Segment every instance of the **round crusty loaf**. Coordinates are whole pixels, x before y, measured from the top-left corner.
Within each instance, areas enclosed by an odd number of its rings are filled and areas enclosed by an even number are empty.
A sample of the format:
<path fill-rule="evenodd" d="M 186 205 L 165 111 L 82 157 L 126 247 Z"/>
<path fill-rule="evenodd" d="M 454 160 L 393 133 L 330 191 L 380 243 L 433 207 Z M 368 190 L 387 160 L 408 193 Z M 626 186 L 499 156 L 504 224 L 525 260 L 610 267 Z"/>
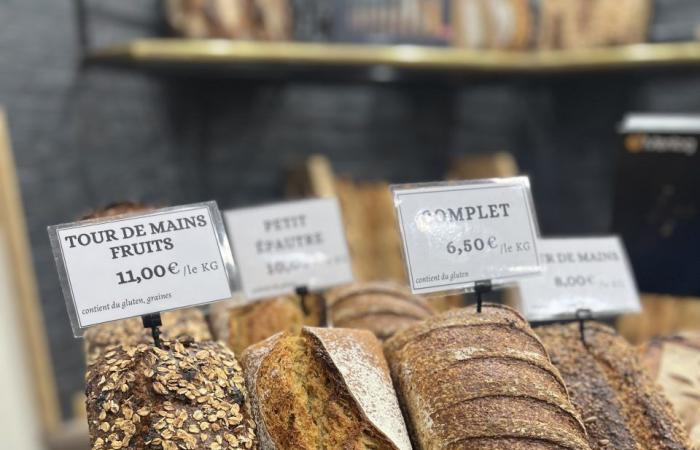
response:
<path fill-rule="evenodd" d="M 330 290 L 325 294 L 328 304 L 332 324 L 336 327 L 366 329 L 373 332 L 381 340 L 387 339 L 400 330 L 434 315 L 435 311 L 423 298 L 411 294 L 408 289 L 396 284 L 388 282 L 370 282 L 368 283 L 356 283 Z"/>
<path fill-rule="evenodd" d="M 410 421 L 415 446 L 421 450 L 464 449 L 555 449 L 588 450 L 585 428 L 570 402 L 566 388 L 558 372 L 550 362 L 544 347 L 523 318 L 515 311 L 503 305 L 485 304 L 480 314 L 472 307 L 450 311 L 422 322 L 398 333 L 385 343 L 385 350 L 404 410 Z"/>
<path fill-rule="evenodd" d="M 582 416 L 587 428 L 591 449 L 647 449 L 686 450 L 690 448 L 687 435 L 665 399 L 644 372 L 633 348 L 610 327 L 596 322 L 587 322 L 585 326 L 585 344 L 581 339 L 579 327 L 576 323 L 538 327 L 536 331 L 545 345 L 555 366 L 559 369 L 569 389 L 573 403 Z"/>
<path fill-rule="evenodd" d="M 88 329 L 84 335 L 84 349 L 87 365 L 91 365 L 108 347 L 121 344 L 129 347 L 143 343 L 153 345 L 153 340 L 150 329 L 144 328 L 141 318 L 137 317 L 101 324 Z M 185 309 L 163 312 L 162 317 L 161 337 L 165 340 L 191 339 L 198 342 L 211 340 L 212 338 L 206 319 L 202 311 L 196 308 Z"/>
<path fill-rule="evenodd" d="M 336 449 L 410 450 L 411 446 L 380 343 L 373 334 L 366 330 L 336 329 L 304 327 L 301 334 L 280 333 L 247 349 L 241 357 L 251 398 L 252 410 L 258 424 L 261 449 L 268 450 L 294 449 L 299 450 Z"/>
<path fill-rule="evenodd" d="M 227 450 L 256 448 L 255 425 L 249 413 L 246 390 L 241 369 L 233 353 L 218 343 L 185 343 L 177 341 L 164 341 L 162 349 L 147 345 L 110 347 L 86 372 L 86 401 L 91 448 L 95 450 L 123 449 L 134 450 Z"/>

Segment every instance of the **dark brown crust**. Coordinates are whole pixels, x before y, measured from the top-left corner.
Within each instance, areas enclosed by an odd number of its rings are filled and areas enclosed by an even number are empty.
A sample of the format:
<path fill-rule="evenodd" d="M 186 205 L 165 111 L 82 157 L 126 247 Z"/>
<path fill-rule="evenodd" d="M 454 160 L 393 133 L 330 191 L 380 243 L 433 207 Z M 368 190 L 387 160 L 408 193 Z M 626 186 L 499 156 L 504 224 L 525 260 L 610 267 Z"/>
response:
<path fill-rule="evenodd" d="M 371 331 L 381 339 L 385 339 L 409 325 L 427 318 L 435 314 L 433 308 L 421 297 L 412 295 L 408 289 L 402 286 L 386 282 L 373 282 L 371 283 L 357 283 L 333 289 L 326 293 L 331 322 L 336 327 L 365 329 Z"/>
<path fill-rule="evenodd" d="M 588 429 L 590 446 L 594 449 L 645 449 L 686 450 L 690 448 L 687 436 L 665 399 L 644 372 L 635 352 L 613 329 L 599 323 L 587 323 L 585 333 L 586 343 L 581 342 L 578 324 L 545 326 L 537 329 L 551 356 L 553 362 L 559 369 L 566 382 L 574 404 L 581 413 Z"/>
<path fill-rule="evenodd" d="M 476 313 L 474 307 L 451 311 L 429 319 L 399 333 L 385 343 L 385 349 L 404 410 L 410 420 L 415 447 L 422 450 L 438 449 L 505 448 L 516 450 L 535 449 L 565 449 L 588 450 L 585 428 L 569 399 L 561 377 L 549 360 L 544 347 L 522 316 L 506 306 L 485 304 L 481 313 Z"/>

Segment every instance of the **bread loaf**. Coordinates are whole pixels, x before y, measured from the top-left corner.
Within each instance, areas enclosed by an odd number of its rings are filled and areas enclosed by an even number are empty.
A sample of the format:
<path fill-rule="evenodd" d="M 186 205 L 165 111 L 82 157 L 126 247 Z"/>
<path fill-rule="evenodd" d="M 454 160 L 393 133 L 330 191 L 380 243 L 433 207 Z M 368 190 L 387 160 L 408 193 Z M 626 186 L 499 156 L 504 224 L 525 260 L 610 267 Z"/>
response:
<path fill-rule="evenodd" d="M 134 450 L 227 450 L 256 448 L 255 424 L 249 413 L 247 392 L 240 367 L 232 352 L 215 343 L 184 343 L 176 341 L 164 341 L 162 349 L 145 344 L 112 347 L 88 368 L 86 375 L 86 402 L 91 448 L 95 450 L 123 449 Z"/>
<path fill-rule="evenodd" d="M 661 387 L 664 394 L 668 399 L 689 433 L 691 441 L 696 448 L 700 449 L 700 333 L 686 333 L 669 337 L 653 339 L 642 347 L 644 365 L 650 375 Z"/>
<path fill-rule="evenodd" d="M 333 326 L 344 328 L 353 328 L 366 329 L 373 332 L 377 337 L 383 340 L 388 338 L 398 331 L 433 315 L 434 311 L 423 298 L 412 295 L 408 289 L 396 284 L 387 282 L 371 282 L 367 283 L 357 283 L 333 289 L 325 293 Z"/>
<path fill-rule="evenodd" d="M 588 322 L 585 328 L 585 345 L 581 339 L 578 324 L 542 326 L 536 330 L 548 351 L 554 364 L 560 371 L 568 387 L 573 403 L 580 412 L 586 425 L 591 449 L 645 449 L 686 450 L 690 448 L 687 435 L 667 402 L 656 387 L 644 372 L 637 356 L 632 347 L 611 328 L 599 323 Z"/>
<path fill-rule="evenodd" d="M 94 210 L 80 218 L 80 220 L 96 219 L 101 218 L 112 217 L 122 215 L 143 213 L 151 211 L 155 208 L 154 207 L 144 204 L 128 201 L 124 201 L 120 202 L 114 202 L 103 207 Z"/>
<path fill-rule="evenodd" d="M 241 39 L 253 37 L 253 9 L 251 0 L 165 0 L 164 5 L 166 19 L 172 30 L 182 37 L 191 38 L 222 38 Z"/>
<path fill-rule="evenodd" d="M 361 330 L 315 328 L 305 327 L 299 335 L 280 333 L 247 349 L 242 357 L 254 415 L 258 424 L 261 448 L 265 450 L 296 449 L 409 450 L 411 447 L 379 341 L 369 331 Z"/>
<path fill-rule="evenodd" d="M 127 346 L 137 345 L 142 343 L 153 344 L 153 340 L 150 329 L 144 328 L 141 318 L 136 317 L 102 324 L 87 329 L 84 335 L 84 348 L 87 365 L 92 364 L 108 347 L 120 344 Z M 160 329 L 162 338 L 168 340 L 190 339 L 196 341 L 207 341 L 213 339 L 204 315 L 201 310 L 193 308 L 165 312 L 161 313 L 163 325 Z"/>
<path fill-rule="evenodd" d="M 544 347 L 523 318 L 511 308 L 487 303 L 480 314 L 472 307 L 446 312 L 399 332 L 385 343 L 385 350 L 404 410 L 409 420 L 415 447 L 422 450 L 463 449 L 570 449 L 589 450 L 584 425 L 571 404 L 564 384 L 558 372 L 550 362 Z"/>
<path fill-rule="evenodd" d="M 298 297 L 294 295 L 287 295 L 234 308 L 228 310 L 228 324 L 229 328 L 227 344 L 237 354 L 241 354 L 247 347 L 263 340 L 281 331 L 286 331 L 297 334 L 302 328 L 304 319 Z"/>

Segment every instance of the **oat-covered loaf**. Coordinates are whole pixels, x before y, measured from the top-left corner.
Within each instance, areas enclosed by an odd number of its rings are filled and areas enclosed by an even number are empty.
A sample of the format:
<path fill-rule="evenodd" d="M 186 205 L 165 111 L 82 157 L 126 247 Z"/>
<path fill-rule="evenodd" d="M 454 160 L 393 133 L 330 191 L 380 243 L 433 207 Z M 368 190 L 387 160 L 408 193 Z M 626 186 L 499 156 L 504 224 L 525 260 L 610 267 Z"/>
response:
<path fill-rule="evenodd" d="M 685 333 L 661 338 L 654 338 L 642 347 L 642 357 L 644 365 L 649 374 L 660 386 L 664 394 L 668 399 L 689 433 L 691 441 L 696 448 L 700 449 L 700 333 Z"/>
<path fill-rule="evenodd" d="M 433 315 L 435 311 L 423 298 L 413 295 L 406 287 L 390 282 L 364 282 L 340 287 L 330 290 L 325 294 L 328 304 L 331 322 L 336 327 L 366 329 L 372 331 L 379 339 L 386 340 L 398 331 Z"/>
<path fill-rule="evenodd" d="M 687 450 L 691 448 L 686 434 L 667 401 L 645 373 L 633 348 L 609 326 L 589 321 L 585 326 L 585 344 L 581 341 L 579 325 L 575 323 L 541 327 L 536 330 L 548 351 L 552 361 L 564 378 L 575 406 L 582 416 L 587 428 L 591 449 L 628 450 L 646 449 L 673 450 Z"/>
<path fill-rule="evenodd" d="M 585 428 L 569 399 L 566 387 L 557 370 L 551 363 L 543 346 L 524 318 L 506 306 L 486 303 L 480 314 L 472 307 L 449 311 L 412 326 L 398 333 L 386 342 L 384 347 L 398 393 L 411 429 L 415 448 L 425 450 L 487 449 L 530 450 L 589 450 Z"/>
<path fill-rule="evenodd" d="M 145 344 L 112 347 L 89 368 L 86 374 L 86 402 L 91 446 L 93 450 L 125 449 L 132 450 L 228 450 L 257 448 L 255 425 L 247 407 L 248 396 L 240 366 L 231 351 L 216 343 L 184 343 L 177 341 L 164 341 L 162 349 Z"/>
<path fill-rule="evenodd" d="M 349 449 L 356 450 L 411 450 L 410 443 L 380 343 L 372 333 L 366 330 L 334 329 L 305 327 L 300 334 L 280 333 L 247 349 L 242 357 L 253 413 L 256 419 L 261 448 L 265 450 Z"/>
<path fill-rule="evenodd" d="M 115 202 L 108 204 L 103 207 L 93 210 L 87 214 L 83 215 L 79 220 L 94 219 L 112 217 L 122 215 L 144 213 L 151 211 L 155 209 L 153 206 L 131 201 L 122 201 L 118 202 Z"/>
<path fill-rule="evenodd" d="M 139 343 L 154 344 L 150 329 L 145 329 L 141 318 L 137 317 L 97 325 L 86 330 L 84 337 L 84 348 L 87 365 L 91 365 L 108 347 L 120 344 L 127 346 L 141 344 Z M 176 310 L 161 313 L 163 325 L 160 329 L 162 338 L 166 340 L 184 340 L 205 341 L 213 339 L 202 311 L 196 308 L 188 309 Z"/>

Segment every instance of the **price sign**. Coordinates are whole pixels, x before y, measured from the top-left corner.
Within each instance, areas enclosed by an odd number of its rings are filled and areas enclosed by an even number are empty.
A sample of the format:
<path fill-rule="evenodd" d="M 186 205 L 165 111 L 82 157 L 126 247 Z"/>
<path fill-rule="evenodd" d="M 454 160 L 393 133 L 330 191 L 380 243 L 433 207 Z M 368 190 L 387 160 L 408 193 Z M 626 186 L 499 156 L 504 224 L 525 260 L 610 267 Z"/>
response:
<path fill-rule="evenodd" d="M 507 282 L 519 277 L 540 272 L 536 242 L 538 233 L 527 176 L 501 179 L 480 180 L 467 182 L 392 186 L 411 288 L 414 293 L 425 293 L 470 288 L 478 281 L 488 280 L 495 284 Z"/>
<path fill-rule="evenodd" d="M 638 294 L 623 245 L 618 237 L 596 237 L 594 238 L 561 238 L 540 240 L 539 247 L 544 268 L 541 275 L 520 281 L 521 306 L 527 319 L 531 321 L 564 320 L 576 318 L 576 310 L 589 310 L 595 318 L 637 312 L 641 309 Z"/>
<path fill-rule="evenodd" d="M 92 220 L 51 226 L 48 230 L 74 334 L 80 336 L 84 328 L 105 322 L 228 299 L 234 289 L 234 265 L 220 213 L 214 201 L 157 210 L 143 214 Z"/>
<path fill-rule="evenodd" d="M 325 198 L 282 203 L 256 207 L 231 210 L 224 213 L 235 256 L 239 264 L 243 290 L 249 300 L 264 298 L 291 292 L 302 286 L 314 290 L 351 282 L 353 278 L 350 260 L 337 199 Z"/>

